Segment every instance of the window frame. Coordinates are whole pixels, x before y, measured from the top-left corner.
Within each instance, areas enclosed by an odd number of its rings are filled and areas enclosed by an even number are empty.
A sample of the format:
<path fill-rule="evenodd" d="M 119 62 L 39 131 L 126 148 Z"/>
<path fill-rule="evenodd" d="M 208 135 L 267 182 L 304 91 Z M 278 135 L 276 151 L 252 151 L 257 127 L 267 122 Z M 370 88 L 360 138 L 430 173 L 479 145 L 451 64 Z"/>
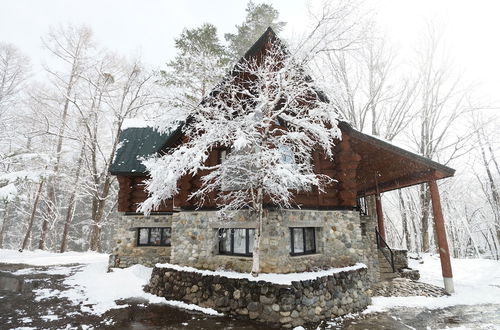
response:
<path fill-rule="evenodd" d="M 171 245 L 172 233 L 172 227 L 137 227 L 137 235 L 136 246 L 139 247 L 149 246 L 150 247 L 170 247 Z M 160 229 L 160 244 L 152 244 L 151 241 L 151 230 L 153 229 Z M 148 229 L 148 243 L 144 244 L 140 242 L 140 231 L 144 229 Z M 169 244 L 163 243 L 165 238 L 165 232 L 168 228 L 170 231 L 170 242 Z"/>
<path fill-rule="evenodd" d="M 255 234 L 255 228 L 218 228 L 218 254 L 221 255 L 238 256 L 249 257 L 253 257 L 253 251 L 249 251 L 250 243 L 250 238 L 249 234 L 250 230 L 254 230 L 254 236 Z M 245 230 L 245 253 L 234 253 L 234 231 L 238 229 L 241 230 Z M 223 240 L 221 239 L 224 231 L 230 231 L 230 237 L 229 235 L 230 243 L 230 251 L 224 251 L 223 246 Z"/>
<path fill-rule="evenodd" d="M 315 254 L 317 253 L 316 240 L 316 227 L 290 227 L 290 255 L 293 256 L 297 256 Z M 298 230 L 299 229 L 303 230 L 302 231 L 303 243 L 303 252 L 294 252 L 295 248 L 294 239 L 294 230 Z M 313 231 L 313 249 L 311 250 L 306 250 L 306 229 L 312 229 Z"/>

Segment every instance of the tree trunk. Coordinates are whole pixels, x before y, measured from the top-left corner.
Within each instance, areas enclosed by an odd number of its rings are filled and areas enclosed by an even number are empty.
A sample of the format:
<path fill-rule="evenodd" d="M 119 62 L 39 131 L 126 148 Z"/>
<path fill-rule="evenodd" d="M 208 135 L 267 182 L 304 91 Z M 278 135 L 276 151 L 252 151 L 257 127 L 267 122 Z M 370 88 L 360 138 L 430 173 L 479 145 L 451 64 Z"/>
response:
<path fill-rule="evenodd" d="M 4 237 L 7 231 L 7 229 L 10 223 L 9 214 L 9 203 L 6 201 L 4 202 L 5 208 L 4 218 L 0 232 L 0 249 L 3 248 L 4 242 Z"/>
<path fill-rule="evenodd" d="M 97 215 L 98 213 L 98 209 L 100 204 L 99 201 L 99 196 L 94 195 L 92 199 L 92 215 L 91 220 L 92 220 L 90 237 L 89 238 L 89 250 L 94 251 L 99 251 L 100 247 L 100 235 L 101 231 L 100 224 L 100 220 Z M 97 190 L 94 194 L 98 194 Z"/>
<path fill-rule="evenodd" d="M 77 164 L 76 172 L 75 175 L 75 179 L 73 183 L 73 190 L 69 199 L 68 204 L 68 208 L 66 214 L 61 242 L 60 253 L 65 252 L 67 248 L 67 244 L 69 229 L 71 223 L 73 218 L 76 198 L 81 169 L 83 161 L 83 157 L 85 148 L 85 144 L 83 141 Z"/>
<path fill-rule="evenodd" d="M 104 215 L 104 211 L 106 203 L 109 193 L 111 187 L 112 179 L 108 172 L 105 179 L 103 186 L 102 193 L 95 197 L 95 211 L 92 224 L 92 230 L 90 238 L 90 250 L 95 251 L 101 252 L 101 242 L 100 237 L 102 229 L 102 222 Z"/>
<path fill-rule="evenodd" d="M 48 180 L 47 189 L 48 204 L 47 213 L 42 226 L 41 237 L 39 243 L 39 249 L 44 249 L 45 240 L 49 227 L 49 220 L 54 218 L 55 211 L 57 203 L 56 198 L 56 189 L 54 180 L 59 171 L 60 162 L 66 124 L 69 106 L 69 97 L 73 89 L 74 82 L 76 79 L 76 75 L 77 57 L 73 61 L 70 75 L 64 97 L 65 98 L 61 120 L 61 126 L 59 129 L 56 147 L 56 161 L 54 167 L 54 175 Z"/>
<path fill-rule="evenodd" d="M 429 220 L 430 212 L 429 214 L 430 197 L 430 193 L 428 188 L 426 184 L 420 184 L 420 194 L 421 216 L 421 222 L 422 248 L 422 252 L 429 252 L 430 248 L 429 233 Z"/>
<path fill-rule="evenodd" d="M 50 223 L 48 218 L 49 214 L 48 214 L 43 217 L 43 221 L 41 229 L 40 238 L 38 245 L 38 249 L 42 250 L 45 249 L 45 242 L 48 231 L 50 227 Z M 51 208 L 50 204 L 48 208 L 50 211 L 54 206 L 53 204 Z"/>
<path fill-rule="evenodd" d="M 491 192 L 491 198 L 489 198 L 492 210 L 495 216 L 496 236 L 497 241 L 500 242 L 500 195 L 496 184 L 494 180 L 493 175 L 490 169 L 481 137 L 478 132 L 478 140 L 480 147 L 483 163 L 487 176 L 489 185 Z M 491 147 L 490 150 L 491 153 Z M 495 162 L 496 165 L 496 159 Z"/>
<path fill-rule="evenodd" d="M 42 191 L 44 180 L 42 179 L 39 184 L 37 192 L 35 198 L 31 215 L 28 223 L 28 227 L 22 244 L 21 249 L 22 250 L 26 249 L 27 246 L 31 235 L 31 233 L 35 218 L 38 204 L 40 196 Z"/>
<path fill-rule="evenodd" d="M 398 191 L 399 201 L 401 213 L 403 230 L 403 234 L 405 239 L 406 247 L 407 251 L 411 251 L 411 240 L 408 225 L 408 219 L 406 207 L 405 202 L 400 188 Z"/>
<path fill-rule="evenodd" d="M 256 229 L 253 254 L 251 274 L 256 277 L 260 274 L 260 246 L 263 224 L 263 192 L 262 188 L 258 188 L 257 195 L 257 212 L 258 224 Z"/>

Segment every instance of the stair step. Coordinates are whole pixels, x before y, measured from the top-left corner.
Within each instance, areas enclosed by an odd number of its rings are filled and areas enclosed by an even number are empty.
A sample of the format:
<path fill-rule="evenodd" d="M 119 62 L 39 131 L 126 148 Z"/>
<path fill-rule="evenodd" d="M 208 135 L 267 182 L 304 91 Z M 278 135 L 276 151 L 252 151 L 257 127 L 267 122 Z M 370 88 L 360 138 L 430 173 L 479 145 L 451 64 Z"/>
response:
<path fill-rule="evenodd" d="M 379 264 L 379 268 L 392 269 L 392 266 L 391 265 Z"/>
<path fill-rule="evenodd" d="M 391 280 L 397 277 L 398 277 L 396 273 L 381 273 L 380 275 L 380 279 L 383 280 Z"/>

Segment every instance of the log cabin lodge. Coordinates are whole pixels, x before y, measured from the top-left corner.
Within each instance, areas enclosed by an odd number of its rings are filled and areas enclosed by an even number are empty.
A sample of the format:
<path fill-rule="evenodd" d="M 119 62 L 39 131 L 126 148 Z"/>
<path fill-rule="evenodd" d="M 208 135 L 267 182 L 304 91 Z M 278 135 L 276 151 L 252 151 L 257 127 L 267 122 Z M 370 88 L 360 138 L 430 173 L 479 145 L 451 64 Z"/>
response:
<path fill-rule="evenodd" d="M 338 180 L 322 193 L 315 191 L 297 193 L 293 201 L 299 207 L 287 209 L 268 208 L 261 243 L 261 269 L 263 273 L 289 273 L 309 271 L 320 268 L 349 266 L 361 261 L 367 266 L 368 280 L 373 283 L 398 272 L 408 264 L 395 262 L 394 255 L 400 253 L 389 248 L 385 241 L 384 221 L 380 193 L 420 184 L 429 184 L 431 193 L 434 219 L 438 241 L 445 287 L 448 292 L 453 292 L 452 272 L 437 181 L 454 175 L 453 169 L 356 130 L 344 121 L 338 125 L 343 136 L 336 145 L 334 161 L 325 158 L 318 152 L 313 155 L 315 171 L 328 175 Z M 186 175 L 179 182 L 179 194 L 165 202 L 148 217 L 136 212 L 138 204 L 148 198 L 142 182 L 149 176 L 140 158 L 165 152 L 182 142 L 183 132 L 179 129 L 162 135 L 150 127 L 126 128 L 120 136 L 121 146 L 117 152 L 111 171 L 119 181 L 118 208 L 120 215 L 115 224 L 113 251 L 110 257 L 110 267 L 127 267 L 138 263 L 150 266 L 160 262 L 211 270 L 228 269 L 240 272 L 250 272 L 252 262 L 253 234 L 256 223 L 243 211 L 235 212 L 234 217 L 223 221 L 217 218 L 217 207 L 212 196 L 201 208 L 188 198 L 191 192 L 201 186 L 200 175 Z M 244 56 L 249 57 L 263 52 L 267 45 L 278 38 L 269 28 Z M 222 148 L 212 150 L 206 165 L 217 165 L 227 152 Z"/>

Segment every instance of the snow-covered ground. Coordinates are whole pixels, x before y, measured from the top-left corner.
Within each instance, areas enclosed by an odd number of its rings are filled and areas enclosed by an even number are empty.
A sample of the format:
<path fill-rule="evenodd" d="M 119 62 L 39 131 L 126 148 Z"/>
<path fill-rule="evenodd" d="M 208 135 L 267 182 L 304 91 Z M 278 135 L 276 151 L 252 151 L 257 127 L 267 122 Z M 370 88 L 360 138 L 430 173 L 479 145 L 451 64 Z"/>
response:
<path fill-rule="evenodd" d="M 140 298 L 144 299 L 150 303 L 164 303 L 186 309 L 200 311 L 208 314 L 215 315 L 219 314 L 215 310 L 177 301 L 173 301 L 150 294 L 143 291 L 143 286 L 147 284 L 151 275 L 152 269 L 141 265 L 137 265 L 124 269 L 114 269 L 113 272 L 107 272 L 107 263 L 98 262 L 88 265 L 65 280 L 64 284 L 69 285 L 71 288 L 58 294 L 60 297 L 70 299 L 75 305 L 82 303 L 82 311 L 91 313 L 101 315 L 111 309 L 122 308 L 129 306 L 125 304 L 118 305 L 115 301 L 119 300 L 133 298 Z"/>
<path fill-rule="evenodd" d="M 22 263 L 38 266 L 51 266 L 46 270 L 42 270 L 33 268 L 23 269 L 13 273 L 17 275 L 40 272 L 53 274 L 68 275 L 64 282 L 68 289 L 64 290 L 40 290 L 36 292 L 36 300 L 41 302 L 49 297 L 55 296 L 68 299 L 76 305 L 80 305 L 83 312 L 101 315 L 107 311 L 113 309 L 126 307 L 128 305 L 116 304 L 117 300 L 140 298 L 150 303 L 163 303 L 186 309 L 195 310 L 214 315 L 218 314 L 215 310 L 192 305 L 177 301 L 170 301 L 144 292 L 142 288 L 148 281 L 151 275 L 151 269 L 140 265 L 136 265 L 125 269 L 116 269 L 112 272 L 107 272 L 107 255 L 95 253 L 81 253 L 71 252 L 60 254 L 43 251 L 23 252 L 8 250 L 0 250 L 0 263 Z M 436 298 L 430 297 L 374 297 L 372 304 L 364 313 L 385 311 L 392 308 L 405 307 L 423 307 L 432 309 L 458 305 L 500 304 L 500 261 L 481 259 L 453 259 L 452 263 L 456 293 L 450 296 Z M 439 256 L 426 254 L 422 261 L 410 260 L 410 267 L 417 269 L 421 272 L 421 281 L 442 287 L 442 280 Z M 56 266 L 63 264 L 84 264 L 79 266 L 67 267 Z M 271 275 L 272 281 L 288 280 L 288 278 L 279 279 Z M 229 276 L 235 275 L 222 273 L 218 275 Z"/>
<path fill-rule="evenodd" d="M 364 313 L 383 311 L 391 308 L 400 307 L 423 307 L 431 309 L 442 308 L 457 305 L 500 304 L 500 261 L 481 259 L 452 259 L 452 264 L 455 292 L 452 296 L 438 297 L 373 297 L 372 304 Z M 440 259 L 438 255 L 424 254 L 421 261 L 410 259 L 410 267 L 419 270 L 421 275 L 420 281 L 438 286 L 443 287 L 443 281 L 441 273 Z"/>
<path fill-rule="evenodd" d="M 211 315 L 220 315 L 215 310 L 181 302 L 169 300 L 144 292 L 142 287 L 148 283 L 152 269 L 138 264 L 125 269 L 115 269 L 111 272 L 107 272 L 108 262 L 108 255 L 91 252 L 79 253 L 80 252 L 54 253 L 39 250 L 19 252 L 14 250 L 0 250 L 0 263 L 21 263 L 36 266 L 46 266 L 68 264 L 86 264 L 82 266 L 71 268 L 53 267 L 45 271 L 30 269 L 25 269 L 12 273 L 16 275 L 24 275 L 28 273 L 41 273 L 69 275 L 64 282 L 69 288 L 64 291 L 43 289 L 36 291 L 36 301 L 42 301 L 47 298 L 56 296 L 62 298 L 66 298 L 76 305 L 80 305 L 83 312 L 101 315 L 111 309 L 124 308 L 129 305 L 116 303 L 117 300 L 136 298 L 144 299 L 150 303 L 162 303 L 186 309 L 199 311 Z"/>
<path fill-rule="evenodd" d="M 104 262 L 108 261 L 108 255 L 94 252 L 76 252 L 54 253 L 40 250 L 30 251 L 25 251 L 21 252 L 14 250 L 0 249 L 0 263 L 23 264 L 27 264 L 37 266 L 64 265 L 71 264 L 86 264 Z"/>

